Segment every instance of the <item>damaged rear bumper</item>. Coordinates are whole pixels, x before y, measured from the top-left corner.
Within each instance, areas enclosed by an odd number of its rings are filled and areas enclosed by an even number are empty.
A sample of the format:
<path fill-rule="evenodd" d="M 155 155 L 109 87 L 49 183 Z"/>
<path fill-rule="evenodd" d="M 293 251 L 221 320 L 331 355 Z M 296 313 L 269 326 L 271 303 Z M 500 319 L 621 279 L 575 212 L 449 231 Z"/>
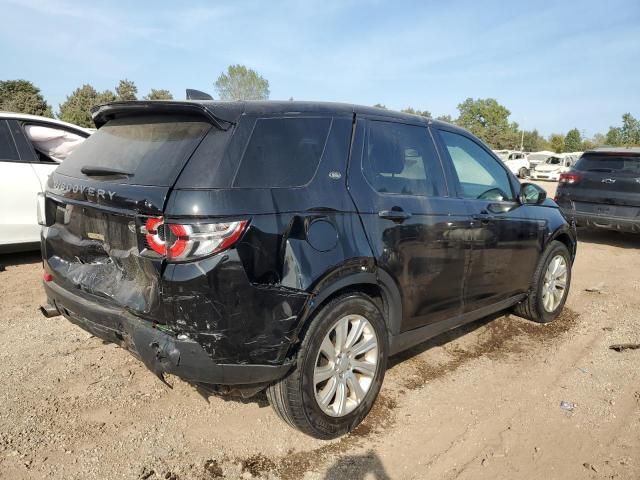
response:
<path fill-rule="evenodd" d="M 154 327 L 153 323 L 140 319 L 124 310 L 107 307 L 85 299 L 51 282 L 45 282 L 44 286 L 50 305 L 54 307 L 70 321 L 99 338 L 119 345 L 128 350 L 137 357 L 155 374 L 161 378 L 166 373 L 174 374 L 189 382 L 222 385 L 252 385 L 269 383 L 281 378 L 293 367 L 289 361 L 279 365 L 247 364 L 223 364 L 214 362 L 199 343 L 187 337 L 182 338 Z M 98 322 L 89 319 L 100 319 Z"/>

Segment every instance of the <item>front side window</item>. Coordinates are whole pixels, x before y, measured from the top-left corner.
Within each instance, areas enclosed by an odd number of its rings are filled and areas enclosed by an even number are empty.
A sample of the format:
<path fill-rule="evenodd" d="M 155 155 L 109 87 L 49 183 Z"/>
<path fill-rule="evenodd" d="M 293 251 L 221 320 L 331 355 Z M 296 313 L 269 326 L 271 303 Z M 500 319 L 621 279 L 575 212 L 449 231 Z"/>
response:
<path fill-rule="evenodd" d="M 441 173 L 441 166 L 432 145 L 426 128 L 417 126 L 378 121 L 370 121 L 367 134 L 368 140 L 363 159 L 363 172 L 369 184 L 379 193 L 427 196 L 439 195 L 438 186 Z"/>
<path fill-rule="evenodd" d="M 257 120 L 233 183 L 233 187 L 259 188 L 298 187 L 307 184 L 313 177 L 318 167 L 331 126 L 331 118 L 309 117 L 288 118 L 269 118 Z"/>
<path fill-rule="evenodd" d="M 11 133 L 7 124 L 6 120 L 0 120 L 0 161 L 19 161 L 18 152 Z"/>
<path fill-rule="evenodd" d="M 509 201 L 514 199 L 508 175 L 498 162 L 479 145 L 463 135 L 441 130 L 440 135 L 447 149 L 458 177 L 464 198 L 473 199 L 482 199 L 494 201 Z"/>

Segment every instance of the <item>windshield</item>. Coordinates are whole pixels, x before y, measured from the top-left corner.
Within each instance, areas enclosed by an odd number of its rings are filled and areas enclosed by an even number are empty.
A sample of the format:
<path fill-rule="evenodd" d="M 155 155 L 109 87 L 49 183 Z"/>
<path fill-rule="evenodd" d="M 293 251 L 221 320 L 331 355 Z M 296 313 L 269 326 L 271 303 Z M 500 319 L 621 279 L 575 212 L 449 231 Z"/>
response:
<path fill-rule="evenodd" d="M 630 155 L 609 155 L 592 154 L 582 156 L 575 166 L 575 170 L 611 173 L 618 173 L 624 175 L 640 175 L 640 156 Z"/>
<path fill-rule="evenodd" d="M 545 163 L 548 165 L 559 165 L 563 162 L 562 161 L 560 158 L 556 157 L 550 157 L 552 158 L 548 158 Z"/>

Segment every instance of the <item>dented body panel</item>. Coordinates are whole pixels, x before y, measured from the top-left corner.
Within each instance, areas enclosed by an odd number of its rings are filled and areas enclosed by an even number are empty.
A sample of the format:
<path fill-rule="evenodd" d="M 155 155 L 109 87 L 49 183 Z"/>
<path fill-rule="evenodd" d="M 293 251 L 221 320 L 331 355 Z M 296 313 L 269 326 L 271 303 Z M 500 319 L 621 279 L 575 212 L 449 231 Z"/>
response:
<path fill-rule="evenodd" d="M 125 125 L 129 114 L 135 116 L 135 127 L 122 133 L 138 146 L 145 118 L 162 134 L 176 111 L 191 127 L 165 136 L 173 166 L 160 183 L 146 185 L 148 179 L 162 176 L 162 145 L 155 144 L 117 171 L 100 171 L 101 164 L 94 162 L 89 174 L 82 173 L 80 157 L 67 159 L 64 169 L 51 175 L 46 191 L 42 249 L 49 314 L 56 311 L 92 334 L 127 348 L 158 376 L 169 372 L 195 383 L 250 386 L 246 392 L 284 377 L 292 366 L 304 332 L 317 311 L 336 295 L 354 289 L 371 295 L 385 319 L 391 351 L 398 351 L 495 308 L 506 308 L 526 296 L 530 271 L 507 263 L 515 260 L 515 246 L 531 270 L 549 239 L 567 237 L 571 252 L 575 253 L 575 236 L 554 204 L 534 209 L 516 203 L 502 217 L 529 216 L 534 230 L 517 227 L 515 236 L 500 239 L 486 223 L 474 223 L 468 203 L 454 189 L 455 180 L 431 136 L 430 119 L 364 107 L 296 102 L 231 103 L 134 102 L 101 107 L 95 116 L 99 131 L 87 142 L 102 138 L 101 129 Z M 429 146 L 422 153 L 431 162 L 428 175 L 436 178 L 437 188 L 428 196 L 374 189 L 364 173 L 363 160 L 374 148 L 366 136 L 365 125 L 380 120 L 418 128 Z M 253 153 L 258 157 L 277 141 L 269 123 L 272 119 L 301 120 L 299 127 L 286 126 L 294 136 L 305 129 L 316 136 L 304 134 L 295 149 L 277 152 L 267 159 L 277 162 L 291 154 L 290 171 L 282 167 L 283 178 L 307 172 L 306 178 L 287 187 L 240 182 L 245 153 L 255 132 L 261 130 L 265 139 Z M 471 306 L 470 281 L 488 278 L 500 269 L 510 289 L 498 288 L 509 297 L 482 309 Z M 231 225 L 240 228 L 230 244 L 195 255 L 206 242 Z M 383 179 L 392 189 L 399 169 L 380 170 Z M 404 156 L 415 163 L 416 151 L 408 148 Z M 180 162 L 174 158 L 176 137 L 180 143 Z M 159 121 L 154 115 L 168 115 L 169 120 Z M 257 170 L 271 163 L 258 161 Z M 261 176 L 273 173 L 262 168 Z"/>
<path fill-rule="evenodd" d="M 202 188 L 202 182 L 215 182 L 218 186 L 232 183 L 238 155 L 260 115 L 244 115 L 227 132 L 211 131 L 172 188 L 125 184 L 109 180 L 78 178 L 57 173 L 50 178 L 47 197 L 48 226 L 43 229 L 43 254 L 46 270 L 53 275 L 55 287 L 46 289 L 51 303 L 70 320 L 93 333 L 127 347 L 157 373 L 175 371 L 179 358 L 193 358 L 194 344 L 213 364 L 243 366 L 262 373 L 240 375 L 243 383 L 263 382 L 266 372 L 282 372 L 273 367 L 289 365 L 303 329 L 328 287 L 355 274 L 376 272 L 364 229 L 345 187 L 353 118 L 348 112 L 332 113 L 331 126 L 317 170 L 309 184 L 294 188 Z M 194 261 L 174 263 L 148 255 L 140 231 L 147 217 L 161 215 L 168 222 L 194 223 L 225 220 L 248 220 L 247 230 L 232 249 Z M 136 332 L 145 331 L 140 325 L 152 328 L 163 341 L 156 340 L 156 362 L 149 359 L 149 345 L 136 345 Z M 180 374 L 193 382 L 213 382 L 184 370 Z M 195 175 L 213 162 L 217 176 Z M 207 155 L 217 153 L 221 157 L 211 160 Z M 312 112 L 314 118 L 326 113 Z M 224 383 L 237 383 L 225 377 Z"/>

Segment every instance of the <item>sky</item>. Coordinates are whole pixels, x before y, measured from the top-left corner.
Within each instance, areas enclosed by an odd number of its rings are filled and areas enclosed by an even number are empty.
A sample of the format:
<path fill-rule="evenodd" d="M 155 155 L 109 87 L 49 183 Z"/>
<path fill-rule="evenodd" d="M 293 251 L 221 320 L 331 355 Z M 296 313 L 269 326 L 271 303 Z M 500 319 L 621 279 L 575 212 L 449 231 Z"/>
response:
<path fill-rule="evenodd" d="M 640 0 L 526 1 L 375 1 L 336 0 L 310 1 L 128 1 L 0 0 L 2 23 L 0 30 L 0 80 L 23 78 L 35 83 L 55 110 L 74 89 L 88 82 L 99 90 L 113 89 L 121 78 L 134 80 L 142 97 L 151 88 L 169 89 L 176 99 L 184 98 L 185 88 L 195 88 L 216 95 L 214 81 L 230 64 L 245 64 L 269 80 L 272 99 L 339 101 L 368 105 L 379 103 L 393 109 L 412 108 L 457 116 L 457 105 L 467 98 L 495 98 L 511 111 L 511 119 L 526 129 L 537 128 L 542 134 L 563 133 L 574 127 L 589 136 L 620 124 L 622 113 L 629 112 L 640 118 Z"/>

